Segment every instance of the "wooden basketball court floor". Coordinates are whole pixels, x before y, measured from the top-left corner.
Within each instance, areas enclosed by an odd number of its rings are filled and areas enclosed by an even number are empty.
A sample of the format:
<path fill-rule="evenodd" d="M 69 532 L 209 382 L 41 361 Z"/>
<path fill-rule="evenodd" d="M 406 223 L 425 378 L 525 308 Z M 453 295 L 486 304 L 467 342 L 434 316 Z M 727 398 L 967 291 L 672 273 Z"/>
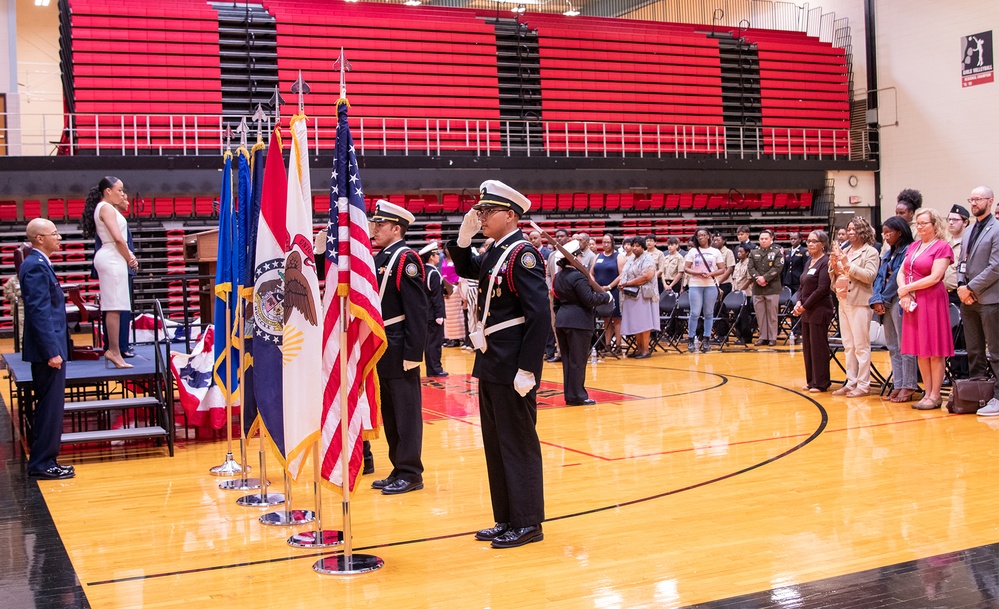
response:
<path fill-rule="evenodd" d="M 805 392 L 801 352 L 793 347 L 693 355 L 660 353 L 648 360 L 607 360 L 590 366 L 587 381 L 595 407 L 565 407 L 559 392 L 561 365 L 546 363 L 538 423 L 543 448 L 547 518 L 544 542 L 500 551 L 471 538 L 476 529 L 493 525 L 468 351 L 445 349 L 444 366 L 452 376 L 424 382 L 426 489 L 399 496 L 383 496 L 368 485 L 389 471 L 384 440 L 373 441 L 377 474 L 363 477 L 352 499 L 354 549 L 385 559 L 381 571 L 347 577 L 323 576 L 311 570 L 316 559 L 337 551 L 301 550 L 286 545 L 289 534 L 309 527 L 267 527 L 256 520 L 265 511 L 235 505 L 243 493 L 220 490 L 208 470 L 224 458 L 225 441 L 179 442 L 175 458 L 150 445 L 128 445 L 95 452 L 67 452 L 61 461 L 77 466 L 75 480 L 26 482 L 19 453 L 6 451 L 7 509 L 1 520 L 0 606 L 5 607 L 458 607 L 780 607 L 993 607 L 999 590 L 999 461 L 996 457 L 999 421 L 912 408 L 871 398 L 849 399 Z M 327 491 L 323 496 L 326 528 L 341 528 L 340 496 Z M 294 485 L 293 508 L 313 507 L 309 474 Z M 273 492 L 282 490 L 276 461 L 269 459 Z M 10 514 L 11 496 L 22 514 Z"/>

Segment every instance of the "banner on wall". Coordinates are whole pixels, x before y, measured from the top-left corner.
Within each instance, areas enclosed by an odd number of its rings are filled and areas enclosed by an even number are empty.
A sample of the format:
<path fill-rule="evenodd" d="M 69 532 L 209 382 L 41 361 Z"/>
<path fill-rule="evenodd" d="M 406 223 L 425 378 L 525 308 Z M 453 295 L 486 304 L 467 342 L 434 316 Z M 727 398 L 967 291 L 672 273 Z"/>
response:
<path fill-rule="evenodd" d="M 993 58 L 993 43 L 992 30 L 962 37 L 962 88 L 994 82 Z"/>

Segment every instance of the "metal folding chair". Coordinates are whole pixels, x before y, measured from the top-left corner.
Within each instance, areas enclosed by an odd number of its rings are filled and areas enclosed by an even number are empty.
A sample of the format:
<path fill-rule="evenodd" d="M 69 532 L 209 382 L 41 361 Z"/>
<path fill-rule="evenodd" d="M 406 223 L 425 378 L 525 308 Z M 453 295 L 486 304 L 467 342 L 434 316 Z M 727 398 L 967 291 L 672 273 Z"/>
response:
<path fill-rule="evenodd" d="M 727 324 L 727 330 L 720 341 L 719 349 L 723 349 L 730 337 L 736 329 L 736 325 L 739 318 L 747 304 L 747 299 L 745 293 L 738 290 L 734 290 L 727 295 L 722 302 L 722 306 L 721 310 L 722 314 L 719 319 L 723 319 Z M 717 329 L 717 321 L 715 327 Z"/>

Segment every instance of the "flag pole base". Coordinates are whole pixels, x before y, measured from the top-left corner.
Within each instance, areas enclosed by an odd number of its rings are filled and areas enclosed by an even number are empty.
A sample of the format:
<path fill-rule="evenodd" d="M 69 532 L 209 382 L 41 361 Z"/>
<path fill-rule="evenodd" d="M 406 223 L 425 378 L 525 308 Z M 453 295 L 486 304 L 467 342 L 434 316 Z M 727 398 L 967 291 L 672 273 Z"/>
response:
<path fill-rule="evenodd" d="M 235 490 L 242 491 L 260 489 L 260 478 L 238 478 L 232 480 L 224 481 L 218 485 L 220 489 L 227 490 Z M 268 480 L 267 484 L 269 487 L 270 483 Z"/>
<path fill-rule="evenodd" d="M 350 575 L 364 573 L 377 570 L 384 566 L 384 561 L 379 557 L 372 555 L 354 553 L 349 558 L 342 554 L 328 557 L 318 560 L 313 566 L 313 570 L 319 573 L 329 575 Z"/>
<path fill-rule="evenodd" d="M 337 530 L 323 530 L 321 531 L 307 531 L 291 536 L 286 543 L 294 547 L 307 548 L 328 547 L 343 544 L 343 535 L 341 531 Z"/>
<path fill-rule="evenodd" d="M 280 504 L 284 502 L 285 498 L 283 494 L 271 493 L 273 494 L 255 494 L 247 495 L 236 500 L 237 505 L 248 507 L 268 507 Z"/>
<path fill-rule="evenodd" d="M 228 452 L 224 462 L 217 466 L 210 468 L 209 473 L 216 476 L 233 476 L 242 473 L 243 469 L 239 463 L 234 458 L 232 452 Z M 250 471 L 248 467 L 246 471 Z"/>
<path fill-rule="evenodd" d="M 259 519 L 259 523 L 270 526 L 291 526 L 308 523 L 315 520 L 315 513 L 310 510 L 289 510 L 287 511 L 277 511 L 264 514 Z"/>

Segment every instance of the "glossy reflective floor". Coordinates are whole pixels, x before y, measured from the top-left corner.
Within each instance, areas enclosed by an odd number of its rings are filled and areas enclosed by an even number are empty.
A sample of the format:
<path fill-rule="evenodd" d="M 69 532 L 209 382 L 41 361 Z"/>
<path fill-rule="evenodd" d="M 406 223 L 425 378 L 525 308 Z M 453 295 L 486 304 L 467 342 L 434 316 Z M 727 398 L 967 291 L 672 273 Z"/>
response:
<path fill-rule="evenodd" d="M 310 568 L 322 551 L 293 549 L 284 542 L 295 529 L 259 525 L 260 510 L 236 506 L 237 492 L 219 490 L 207 470 L 224 458 L 225 442 L 181 442 L 172 460 L 160 449 L 129 445 L 96 452 L 68 454 L 61 460 L 77 465 L 75 480 L 38 482 L 52 520 L 45 520 L 35 485 L 17 476 L 18 456 L 6 455 L 10 494 L 31 510 L 10 506 L 5 514 L 22 517 L 0 521 L 6 567 L 0 599 L 20 592 L 26 601 L 13 607 L 81 606 L 73 572 L 92 607 L 582 607 L 591 608 L 676 607 L 993 607 L 999 588 L 999 534 L 997 421 L 912 410 L 909 405 L 805 393 L 800 351 L 783 347 L 772 351 L 658 355 L 648 360 L 602 361 L 590 367 L 587 382 L 598 405 L 565 408 L 558 391 L 561 368 L 546 363 L 538 427 L 543 442 L 547 515 L 544 542 L 510 550 L 494 550 L 470 537 L 475 530 L 492 524 L 469 353 L 445 349 L 446 379 L 430 379 L 424 384 L 426 489 L 401 496 L 384 497 L 366 486 L 389 471 L 384 440 L 374 441 L 377 475 L 365 477 L 352 499 L 355 549 L 383 557 L 386 567 L 374 573 L 344 578 L 317 575 Z M 32 552 L 39 520 L 53 521 L 61 541 L 40 559 Z M 327 491 L 324 511 L 329 528 L 340 528 L 340 497 Z M 313 507 L 308 475 L 294 485 L 294 508 Z M 59 593 L 38 596 L 48 580 Z"/>

